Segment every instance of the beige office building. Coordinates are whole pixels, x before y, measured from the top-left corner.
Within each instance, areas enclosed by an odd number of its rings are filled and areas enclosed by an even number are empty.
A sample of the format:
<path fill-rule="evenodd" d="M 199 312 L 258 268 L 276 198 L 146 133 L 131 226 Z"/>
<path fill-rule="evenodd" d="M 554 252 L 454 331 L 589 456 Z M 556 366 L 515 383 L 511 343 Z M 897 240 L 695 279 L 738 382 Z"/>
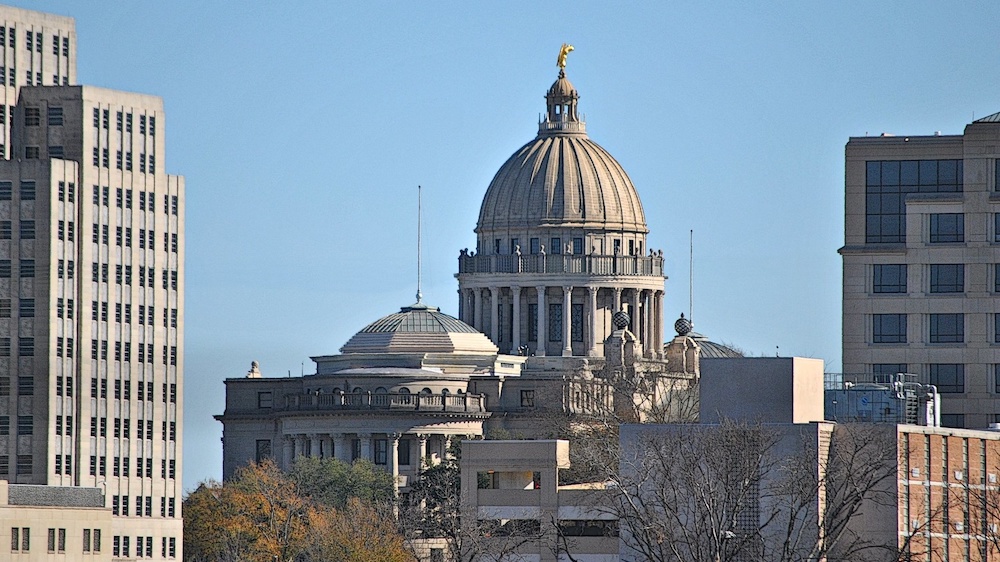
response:
<path fill-rule="evenodd" d="M 969 123 L 962 135 L 852 137 L 846 147 L 845 246 L 839 250 L 843 258 L 843 369 L 845 373 L 915 373 L 922 382 L 935 385 L 942 396 L 942 426 L 980 428 L 1000 420 L 1000 261 L 1000 197 L 997 162 L 1000 157 L 1000 113 Z"/>
<path fill-rule="evenodd" d="M 50 66 L 51 48 L 65 36 L 74 48 L 72 20 L 19 10 L 1 11 L 7 18 L 6 35 L 19 38 L 11 57 L 21 57 L 27 36 L 44 47 L 37 69 L 41 76 L 22 82 L 20 69 L 16 75 L 17 101 L 6 106 L 10 131 L 5 147 L 9 158 L 0 162 L 0 478 L 19 484 L 94 487 L 102 490 L 113 521 L 104 545 L 113 558 L 163 560 L 181 558 L 181 409 L 183 358 L 183 178 L 165 174 L 165 122 L 161 98 L 72 84 L 75 74 L 72 63 L 61 74 Z M 49 85 L 50 81 L 65 75 L 70 85 Z M 18 68 L 35 68 L 18 61 Z"/>

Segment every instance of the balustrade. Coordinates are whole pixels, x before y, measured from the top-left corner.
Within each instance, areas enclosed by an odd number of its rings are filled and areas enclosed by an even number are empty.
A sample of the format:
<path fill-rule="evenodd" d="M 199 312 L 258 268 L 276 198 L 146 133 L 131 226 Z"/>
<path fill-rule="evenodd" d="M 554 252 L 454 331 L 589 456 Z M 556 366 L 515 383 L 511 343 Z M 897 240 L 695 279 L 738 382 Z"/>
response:
<path fill-rule="evenodd" d="M 484 273 L 515 274 L 526 273 L 612 275 L 663 276 L 663 258 L 659 256 L 609 256 L 605 255 L 539 254 L 518 255 L 514 254 L 489 254 L 485 255 L 459 255 L 459 274 L 479 274 Z"/>
<path fill-rule="evenodd" d="M 486 396 L 477 394 L 406 394 L 362 392 L 360 393 L 337 393 L 327 394 L 323 393 L 293 394 L 286 396 L 285 404 L 288 411 L 309 410 L 398 410 L 462 412 L 486 412 Z"/>

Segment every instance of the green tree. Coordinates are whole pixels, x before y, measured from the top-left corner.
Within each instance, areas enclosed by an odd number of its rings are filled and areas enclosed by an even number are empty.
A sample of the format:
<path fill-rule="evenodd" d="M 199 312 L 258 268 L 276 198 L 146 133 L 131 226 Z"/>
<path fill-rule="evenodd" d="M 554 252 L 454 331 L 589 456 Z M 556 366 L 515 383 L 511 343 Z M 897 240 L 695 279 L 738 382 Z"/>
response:
<path fill-rule="evenodd" d="M 298 485 L 298 492 L 321 504 L 339 509 L 345 508 L 351 498 L 357 498 L 366 503 L 376 505 L 386 505 L 394 502 L 395 496 L 392 476 L 369 461 L 365 460 L 358 460 L 351 464 L 335 459 L 322 459 L 315 457 L 298 457 L 288 476 Z"/>

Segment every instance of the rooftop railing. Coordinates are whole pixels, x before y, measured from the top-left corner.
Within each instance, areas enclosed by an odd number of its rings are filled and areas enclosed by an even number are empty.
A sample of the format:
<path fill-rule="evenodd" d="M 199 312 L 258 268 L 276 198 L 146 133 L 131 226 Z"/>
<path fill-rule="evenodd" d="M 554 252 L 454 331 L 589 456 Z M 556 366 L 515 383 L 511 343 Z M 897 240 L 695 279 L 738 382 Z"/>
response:
<path fill-rule="evenodd" d="M 457 412 L 486 413 L 486 395 L 474 394 L 410 394 L 365 392 L 359 393 L 339 393 L 321 394 L 311 393 L 286 395 L 285 411 L 316 410 L 386 410 L 434 412 Z"/>
<path fill-rule="evenodd" d="M 652 276 L 663 276 L 663 260 L 662 256 L 618 256 L 562 254 L 530 254 L 526 255 L 506 254 L 459 255 L 459 274 L 517 274 L 526 273 L 549 274 L 581 274 L 614 276 L 619 275 Z"/>

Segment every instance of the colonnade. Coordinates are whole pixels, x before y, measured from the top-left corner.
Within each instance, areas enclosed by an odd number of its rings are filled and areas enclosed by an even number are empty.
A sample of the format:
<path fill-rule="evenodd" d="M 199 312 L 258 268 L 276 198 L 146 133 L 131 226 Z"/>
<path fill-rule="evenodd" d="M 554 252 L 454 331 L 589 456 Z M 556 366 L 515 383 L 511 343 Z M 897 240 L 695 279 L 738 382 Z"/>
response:
<path fill-rule="evenodd" d="M 606 315 L 599 327 L 599 313 L 603 308 L 598 297 L 610 298 L 609 314 L 626 308 L 630 315 L 630 329 L 641 341 L 644 356 L 650 358 L 662 358 L 663 338 L 663 290 L 632 288 L 614 286 L 523 286 L 514 285 L 464 288 L 459 290 L 459 318 L 488 336 L 503 352 L 516 354 L 521 346 L 534 341 L 535 346 L 531 351 L 537 356 L 545 356 L 550 322 L 549 289 L 560 290 L 556 302 L 561 304 L 561 356 L 579 355 L 598 356 L 599 331 L 610 330 L 610 314 Z M 573 304 L 581 304 L 582 349 L 574 354 L 573 343 Z M 529 304 L 537 304 L 536 326 L 522 326 L 522 318 Z M 509 308 L 511 312 L 508 318 L 502 313 Z M 529 340 L 532 331 L 535 337 Z"/>
<path fill-rule="evenodd" d="M 400 474 L 399 451 L 400 440 L 407 439 L 417 444 L 417 457 L 413 460 L 411 449 L 409 466 L 415 466 L 418 473 L 421 462 L 432 454 L 427 444 L 432 437 L 440 437 L 440 451 L 446 459 L 453 438 L 464 439 L 471 437 L 467 435 L 459 435 L 383 433 L 337 433 L 331 434 L 311 433 L 288 435 L 284 436 L 281 455 L 281 466 L 286 469 L 291 469 L 295 459 L 303 456 L 323 458 L 335 458 L 349 464 L 356 459 L 365 459 L 380 465 L 384 465 L 397 482 Z M 376 455 L 376 447 L 380 441 L 385 441 L 385 457 L 383 462 Z"/>

